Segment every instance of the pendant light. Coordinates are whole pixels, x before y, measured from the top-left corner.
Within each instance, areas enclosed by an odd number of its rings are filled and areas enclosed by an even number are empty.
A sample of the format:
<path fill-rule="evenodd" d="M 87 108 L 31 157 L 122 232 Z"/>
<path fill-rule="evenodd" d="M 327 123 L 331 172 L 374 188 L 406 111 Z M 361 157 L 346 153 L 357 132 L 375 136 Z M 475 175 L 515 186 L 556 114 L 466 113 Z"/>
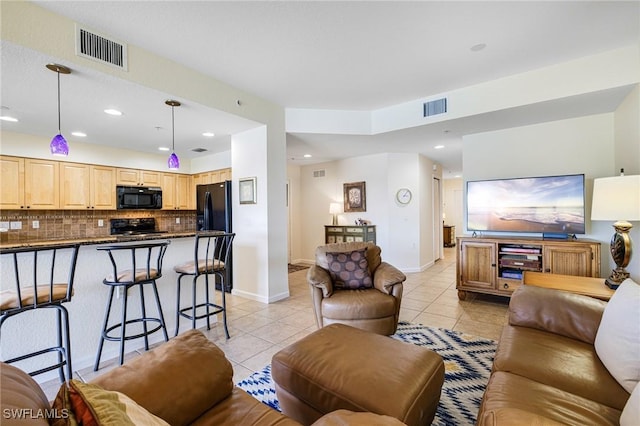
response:
<path fill-rule="evenodd" d="M 58 134 L 51 140 L 50 149 L 52 155 L 61 156 L 67 156 L 69 152 L 69 148 L 67 142 L 61 133 L 60 93 L 60 74 L 70 74 L 71 72 L 70 68 L 57 64 L 47 64 L 46 68 L 57 73 L 58 105 Z"/>
<path fill-rule="evenodd" d="M 166 100 L 164 104 L 171 106 L 172 116 L 172 152 L 168 159 L 168 168 L 172 170 L 178 170 L 180 165 L 179 159 L 175 152 L 175 129 L 174 112 L 174 108 L 180 106 L 181 104 L 180 102 L 173 100 Z"/>

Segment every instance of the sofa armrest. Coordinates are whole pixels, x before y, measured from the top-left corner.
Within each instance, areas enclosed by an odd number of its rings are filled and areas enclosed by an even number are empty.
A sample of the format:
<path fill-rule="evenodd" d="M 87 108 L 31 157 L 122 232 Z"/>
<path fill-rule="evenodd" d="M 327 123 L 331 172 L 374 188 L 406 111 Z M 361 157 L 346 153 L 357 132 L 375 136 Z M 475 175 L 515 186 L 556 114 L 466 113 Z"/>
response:
<path fill-rule="evenodd" d="M 172 425 L 183 425 L 191 423 L 209 409 L 230 395 L 233 389 L 233 370 L 223 351 L 205 337 L 200 331 L 190 330 L 114 369 L 96 378 L 92 382 L 108 390 L 122 392 L 153 414 L 163 419 Z"/>
<path fill-rule="evenodd" d="M 14 366 L 2 362 L 0 365 L 0 384 L 1 388 L 0 397 L 0 407 L 2 410 L 0 421 L 1 425 L 14 426 L 29 425 L 34 426 L 50 424 L 44 416 L 36 418 L 36 413 L 44 413 L 51 409 L 49 402 L 46 396 L 34 379 L 25 372 Z M 23 414 L 23 418 L 19 415 L 10 415 L 17 412 Z M 24 417 L 25 414 L 33 414 L 34 417 L 29 418 L 29 416 Z"/>
<path fill-rule="evenodd" d="M 322 290 L 323 297 L 329 297 L 333 292 L 333 286 L 330 275 L 326 270 L 321 267 L 317 265 L 312 265 L 309 269 L 307 273 L 307 280 L 311 286 L 318 288 Z"/>
<path fill-rule="evenodd" d="M 512 294 L 509 306 L 509 321 L 510 325 L 527 327 L 550 332 L 582 341 L 593 345 L 606 303 L 606 302 L 586 296 L 556 290 L 543 288 L 527 285 L 523 285 Z"/>
<path fill-rule="evenodd" d="M 392 294 L 394 286 L 403 283 L 406 279 L 405 274 L 387 262 L 382 262 L 375 271 L 373 278 L 374 287 L 385 294 Z"/>

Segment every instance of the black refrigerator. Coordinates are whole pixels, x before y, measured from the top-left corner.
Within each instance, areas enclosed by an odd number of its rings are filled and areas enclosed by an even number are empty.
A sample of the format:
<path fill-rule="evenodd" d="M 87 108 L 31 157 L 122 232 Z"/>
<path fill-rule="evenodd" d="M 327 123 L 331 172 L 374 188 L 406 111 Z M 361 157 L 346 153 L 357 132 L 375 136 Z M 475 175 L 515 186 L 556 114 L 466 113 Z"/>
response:
<path fill-rule="evenodd" d="M 199 185 L 196 186 L 197 214 L 196 231 L 211 230 L 217 230 L 227 232 L 232 232 L 231 189 L 232 188 L 231 181 L 219 182 L 219 183 Z M 231 266 L 226 269 L 228 275 L 225 280 L 225 291 L 230 292 L 233 287 L 232 258 L 232 252 L 229 259 Z M 216 288 L 220 291 L 220 283 L 216 279 Z"/>

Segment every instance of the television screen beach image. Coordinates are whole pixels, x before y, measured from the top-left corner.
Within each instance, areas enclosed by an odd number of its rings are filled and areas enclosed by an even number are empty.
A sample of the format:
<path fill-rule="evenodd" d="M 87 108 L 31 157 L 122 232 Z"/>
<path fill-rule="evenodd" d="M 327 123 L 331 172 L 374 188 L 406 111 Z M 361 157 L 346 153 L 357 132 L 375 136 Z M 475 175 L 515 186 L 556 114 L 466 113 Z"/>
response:
<path fill-rule="evenodd" d="M 467 182 L 467 231 L 483 231 L 539 233 L 585 234 L 584 189 L 584 174 L 574 175 L 471 181 Z"/>

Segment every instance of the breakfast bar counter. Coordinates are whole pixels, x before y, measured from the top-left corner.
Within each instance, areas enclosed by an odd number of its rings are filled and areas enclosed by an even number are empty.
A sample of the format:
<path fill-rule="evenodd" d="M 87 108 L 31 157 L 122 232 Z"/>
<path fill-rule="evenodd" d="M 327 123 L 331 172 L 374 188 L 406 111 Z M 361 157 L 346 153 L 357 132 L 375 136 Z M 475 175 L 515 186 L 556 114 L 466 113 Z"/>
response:
<path fill-rule="evenodd" d="M 98 237 L 90 237 L 77 239 L 49 239 L 45 240 L 33 239 L 27 239 L 18 241 L 4 242 L 0 243 L 0 251 L 7 249 L 29 247 L 46 247 L 51 248 L 64 245 L 74 244 L 87 245 L 110 244 L 122 242 L 155 240 L 158 239 L 170 239 L 177 238 L 194 237 L 196 233 L 194 232 L 161 233 L 130 235 L 113 235 Z"/>
<path fill-rule="evenodd" d="M 46 247 L 53 247 L 71 244 L 80 244 L 76 267 L 73 291 L 73 299 L 65 305 L 69 312 L 71 347 L 74 369 L 79 370 L 93 365 L 101 335 L 104 304 L 108 297 L 108 288 L 103 283 L 103 279 L 112 272 L 110 260 L 99 248 L 109 244 L 155 240 L 170 240 L 164 259 L 161 278 L 157 280 L 158 290 L 167 324 L 167 329 L 175 329 L 176 289 L 177 275 L 173 268 L 192 257 L 196 232 L 188 232 L 143 234 L 138 235 L 91 237 L 76 239 L 30 240 L 11 241 L 0 244 L 0 252 L 13 248 Z M 55 336 L 55 322 L 48 312 L 37 312 L 38 318 L 19 317 L 7 320 L 2 329 L 2 359 L 8 359 L 16 355 L 17 347 L 23 353 L 40 349 L 51 340 L 51 336 Z M 0 291 L 9 290 L 13 281 L 11 262 L 11 256 L 2 256 L 0 264 Z M 132 352 L 143 347 L 144 343 L 142 338 L 126 342 L 126 352 Z M 103 361 L 118 356 L 117 345 L 107 345 L 103 354 Z M 39 326 L 34 332 L 24 333 L 28 324 L 24 321 L 39 321 Z M 39 382 L 57 377 L 54 371 L 36 377 Z M 132 306 L 137 306 L 139 295 L 137 291 L 128 293 Z M 151 338 L 149 344 L 164 340 L 160 338 Z M 38 256 L 38 261 L 46 262 L 47 258 Z M 34 365 L 24 365 L 25 369 L 31 369 Z M 185 295 L 184 303 L 190 302 Z M 113 312 L 116 318 L 119 312 Z"/>

